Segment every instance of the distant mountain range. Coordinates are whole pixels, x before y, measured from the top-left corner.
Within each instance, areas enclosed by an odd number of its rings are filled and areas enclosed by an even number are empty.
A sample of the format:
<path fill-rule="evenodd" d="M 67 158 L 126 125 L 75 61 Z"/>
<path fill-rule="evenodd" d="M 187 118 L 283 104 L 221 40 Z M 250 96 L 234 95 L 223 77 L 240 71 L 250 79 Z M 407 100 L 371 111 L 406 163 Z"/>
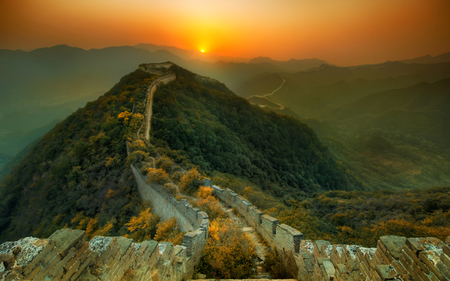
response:
<path fill-rule="evenodd" d="M 441 62 L 450 60 L 448 53 L 435 57 L 423 57 L 404 62 L 388 62 L 383 64 L 342 68 L 330 65 L 319 59 L 311 59 L 278 61 L 265 57 L 260 57 L 252 59 L 234 58 L 168 46 L 159 46 L 151 44 L 140 44 L 135 46 L 123 46 L 86 50 L 65 45 L 37 49 L 27 52 L 19 50 L 0 50 L 0 153 L 13 157 L 30 142 L 29 135 L 38 136 L 30 132 L 66 116 L 89 101 L 94 100 L 121 77 L 135 69 L 139 63 L 150 62 L 171 61 L 202 75 L 211 77 L 223 82 L 233 91 L 242 96 L 249 96 L 255 94 L 268 93 L 277 87 L 280 80 L 275 73 L 281 73 L 286 80 L 286 85 L 272 98 L 291 107 L 283 110 L 293 116 L 314 117 L 314 112 L 344 104 L 367 94 L 399 87 L 409 86 L 419 82 L 432 82 L 444 78 L 442 71 L 447 71 L 447 65 Z M 410 64 L 417 61 L 434 62 L 426 65 Z"/>

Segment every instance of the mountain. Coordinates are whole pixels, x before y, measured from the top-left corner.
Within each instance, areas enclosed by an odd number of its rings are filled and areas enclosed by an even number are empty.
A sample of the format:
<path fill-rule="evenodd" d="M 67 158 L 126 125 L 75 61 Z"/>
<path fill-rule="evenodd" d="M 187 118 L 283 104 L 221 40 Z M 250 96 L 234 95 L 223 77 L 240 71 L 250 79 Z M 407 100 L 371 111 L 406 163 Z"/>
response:
<path fill-rule="evenodd" d="M 446 185 L 450 182 L 448 176 L 450 172 L 450 152 L 449 148 L 450 126 L 450 116 L 448 110 L 450 106 L 450 77 L 433 83 L 423 82 L 412 86 L 374 93 L 338 107 L 332 110 L 324 111 L 319 120 L 311 119 L 301 119 L 304 123 L 313 128 L 323 143 L 327 145 L 332 153 L 350 169 L 365 185 L 382 187 L 392 189 L 401 188 L 423 188 Z"/>
<path fill-rule="evenodd" d="M 0 180 L 7 176 L 14 166 L 20 162 L 26 154 L 28 154 L 32 147 L 36 144 L 39 139 L 53 128 L 60 120 L 54 120 L 48 124 L 24 134 L 10 135 L 3 136 L 1 139 L 3 142 L 3 146 L 8 148 L 8 150 L 12 152 L 19 151 L 14 157 L 10 157 L 7 162 L 5 162 L 3 166 L 0 166 Z M 19 149 L 23 147 L 22 151 Z"/>
<path fill-rule="evenodd" d="M 450 113 L 448 109 L 450 108 L 450 77 L 433 83 L 429 83 L 423 82 L 409 87 L 391 90 L 368 95 L 353 102 L 345 105 L 324 115 L 324 119 L 332 121 L 342 128 L 344 125 L 347 131 L 354 133 L 363 126 L 380 129 L 384 131 L 393 133 L 397 131 L 404 132 L 409 132 L 422 139 L 433 143 L 442 148 L 448 148 L 450 144 Z"/>
<path fill-rule="evenodd" d="M 279 73 L 286 81 L 282 88 L 270 97 L 275 101 L 285 105 L 289 105 L 292 110 L 301 116 L 307 118 L 319 118 L 323 112 L 356 100 L 366 95 L 382 91 L 410 86 L 422 82 L 433 82 L 450 77 L 450 63 L 422 64 L 408 64 L 400 62 L 387 62 L 382 64 L 347 67 L 340 67 L 329 65 L 323 65 L 319 67 L 295 73 Z M 277 87 L 276 83 L 268 84 L 273 81 L 274 73 L 252 77 L 236 88 L 236 93 L 247 98 L 252 95 L 268 93 Z"/>
<path fill-rule="evenodd" d="M 125 76 L 109 91 L 94 102 L 90 102 L 59 123 L 41 139 L 0 184 L 0 240 L 13 240 L 30 235 L 46 237 L 57 229 L 64 227 L 87 229 L 89 233 L 108 233 L 112 235 L 124 235 L 130 232 L 124 224 L 145 209 L 140 200 L 129 165 L 141 157 L 157 157 L 156 165 L 169 164 L 164 166 L 167 171 L 175 172 L 171 178 L 177 184 L 188 169 L 198 169 L 207 175 L 229 175 L 258 185 L 268 193 L 286 199 L 299 197 L 302 193 L 323 190 L 348 189 L 358 188 L 361 184 L 346 172 L 345 168 L 339 165 L 310 128 L 294 118 L 264 111 L 232 93 L 225 85 L 215 80 L 202 78 L 174 64 L 170 69 L 177 76 L 176 80 L 158 89 L 154 95 L 150 147 L 127 156 L 127 142 L 129 147 L 145 147 L 142 140 L 136 140 L 136 131 L 142 125 L 146 101 L 147 88 L 156 75 L 137 70 Z"/>
<path fill-rule="evenodd" d="M 247 97 L 250 102 L 262 105 L 264 109 L 278 112 L 285 104 L 293 114 L 285 113 L 301 120 L 315 131 L 323 143 L 327 145 L 336 158 L 348 167 L 351 174 L 363 182 L 364 187 L 397 189 L 398 188 L 423 188 L 448 184 L 448 174 L 450 170 L 449 132 L 448 97 L 450 90 L 448 83 L 450 76 L 450 63 L 418 64 L 408 64 L 401 62 L 387 62 L 382 64 L 345 67 L 326 65 L 293 74 L 287 73 L 273 73 L 256 76 L 241 84 L 236 93 Z M 275 90 L 269 101 L 254 95 L 264 95 Z"/>
<path fill-rule="evenodd" d="M 131 47 L 114 47 L 99 49 L 85 50 L 65 45 L 59 45 L 54 47 L 37 49 L 29 52 L 4 50 L 0 52 L 0 97 L 2 101 L 0 105 L 0 153 L 7 153 L 13 156 L 28 144 L 30 140 L 26 138 L 19 140 L 20 136 L 24 136 L 36 129 L 55 120 L 64 118 L 76 109 L 85 105 L 87 101 L 94 100 L 109 87 L 124 75 L 134 70 L 139 63 L 149 61 L 182 60 L 169 52 L 151 52 Z"/>
<path fill-rule="evenodd" d="M 294 59 L 291 59 L 287 61 L 280 61 L 272 60 L 271 58 L 267 57 L 260 57 L 262 56 L 255 58 L 251 59 L 248 63 L 269 63 L 281 68 L 282 70 L 288 72 L 292 72 L 305 71 L 312 68 L 315 68 L 327 63 L 326 61 L 314 58 L 312 59 L 302 59 L 298 60 Z"/>
<path fill-rule="evenodd" d="M 148 44 L 143 43 L 133 46 L 133 47 L 147 50 L 153 52 L 160 50 L 165 50 L 182 58 L 185 60 L 197 60 L 214 63 L 219 61 L 232 62 L 247 62 L 249 59 L 235 57 L 225 56 L 220 55 L 208 52 L 204 53 L 199 50 L 184 49 L 172 46 Z"/>
<path fill-rule="evenodd" d="M 428 64 L 433 63 L 450 62 L 450 52 L 446 53 L 433 57 L 429 55 L 424 56 L 412 59 L 402 60 L 399 62 L 405 63 L 409 63 Z"/>

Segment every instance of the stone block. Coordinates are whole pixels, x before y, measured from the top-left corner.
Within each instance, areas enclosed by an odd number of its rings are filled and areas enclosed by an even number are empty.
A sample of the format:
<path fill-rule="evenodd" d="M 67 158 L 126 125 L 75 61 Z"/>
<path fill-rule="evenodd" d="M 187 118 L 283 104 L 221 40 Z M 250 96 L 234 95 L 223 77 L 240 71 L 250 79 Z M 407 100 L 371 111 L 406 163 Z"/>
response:
<path fill-rule="evenodd" d="M 74 257 L 77 252 L 78 251 L 74 248 L 71 248 L 64 258 L 57 263 L 54 267 L 47 275 L 50 279 L 57 276 L 59 272 L 68 262 L 70 260 Z M 56 278 L 55 280 L 57 280 Z"/>
<path fill-rule="evenodd" d="M 435 274 L 440 280 L 445 280 L 442 274 L 438 268 L 436 266 L 437 262 L 441 262 L 439 256 L 433 251 L 420 251 L 419 256 L 420 260 L 427 266 L 429 270 Z"/>
<path fill-rule="evenodd" d="M 402 254 L 402 250 L 404 245 L 406 241 L 406 237 L 394 236 L 381 236 L 379 240 L 385 248 L 388 253 L 395 259 L 398 260 Z"/>
<path fill-rule="evenodd" d="M 406 245 L 403 247 L 404 255 L 408 257 L 413 261 L 412 264 L 416 264 L 417 265 L 427 274 L 429 274 L 430 271 L 429 270 L 420 260 L 416 254 Z"/>
<path fill-rule="evenodd" d="M 83 245 L 86 240 L 86 236 L 85 231 L 79 230 L 73 230 L 68 228 L 64 228 L 56 231 L 48 238 L 55 241 L 56 245 L 56 249 L 59 254 L 63 257 L 67 254 L 72 247 L 78 248 Z"/>
<path fill-rule="evenodd" d="M 323 266 L 325 271 L 325 275 L 328 280 L 333 280 L 335 278 L 336 272 L 336 271 L 333 264 L 332 264 L 330 260 L 324 260 L 323 262 Z"/>
<path fill-rule="evenodd" d="M 376 268 L 378 274 L 382 281 L 383 280 L 393 280 L 397 276 L 397 272 L 395 270 L 393 266 L 389 265 L 377 265 Z"/>
<path fill-rule="evenodd" d="M 446 266 L 450 268 L 450 260 L 449 256 L 444 253 L 441 253 L 440 255 L 440 259 Z"/>

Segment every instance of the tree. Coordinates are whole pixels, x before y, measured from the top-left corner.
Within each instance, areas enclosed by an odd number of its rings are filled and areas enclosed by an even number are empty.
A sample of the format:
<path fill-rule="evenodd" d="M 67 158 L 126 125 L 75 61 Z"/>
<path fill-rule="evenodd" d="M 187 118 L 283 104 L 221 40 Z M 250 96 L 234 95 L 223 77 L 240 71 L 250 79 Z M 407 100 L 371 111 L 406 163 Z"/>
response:
<path fill-rule="evenodd" d="M 197 271 L 207 275 L 207 278 L 240 279 L 245 279 L 251 276 L 254 268 L 253 261 L 256 257 L 254 246 L 249 237 L 245 234 L 229 219 L 224 221 L 215 219 L 211 224 L 209 232 L 210 236 L 203 251 L 203 256 Z"/>
<path fill-rule="evenodd" d="M 128 223 L 125 224 L 130 232 L 132 234 L 129 237 L 139 242 L 152 239 L 152 238 L 156 231 L 156 227 L 160 217 L 154 215 L 150 212 L 150 208 L 146 208 L 140 212 L 139 216 L 133 216 Z"/>
<path fill-rule="evenodd" d="M 175 245 L 181 245 L 183 241 L 183 234 L 179 229 L 177 225 L 176 220 L 175 218 L 172 218 L 168 220 L 163 222 L 159 222 L 157 226 L 156 234 L 154 237 L 155 240 L 159 242 L 162 241 L 171 242 Z"/>
<path fill-rule="evenodd" d="M 147 176 L 148 176 L 147 182 L 152 182 L 157 183 L 163 185 L 169 181 L 169 176 L 165 170 L 161 169 L 150 168 L 149 167 Z"/>
<path fill-rule="evenodd" d="M 212 195 L 212 188 L 207 187 L 203 186 L 200 186 L 196 194 L 196 195 L 199 199 L 195 202 L 195 205 L 201 210 L 207 213 L 210 218 L 224 218 L 226 214 L 225 213 L 222 209 L 219 204 L 219 199 L 218 199 Z"/>
<path fill-rule="evenodd" d="M 191 170 L 186 173 L 183 177 L 181 177 L 179 186 L 184 193 L 191 195 L 195 192 L 202 183 L 203 179 L 203 178 L 198 171 L 197 168 L 192 168 Z"/>

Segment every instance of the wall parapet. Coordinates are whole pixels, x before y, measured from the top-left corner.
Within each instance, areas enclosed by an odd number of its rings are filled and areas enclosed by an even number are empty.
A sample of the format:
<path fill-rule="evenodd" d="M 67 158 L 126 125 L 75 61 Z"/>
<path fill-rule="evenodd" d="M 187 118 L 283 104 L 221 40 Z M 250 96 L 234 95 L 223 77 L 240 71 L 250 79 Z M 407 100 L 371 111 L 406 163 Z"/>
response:
<path fill-rule="evenodd" d="M 106 280 L 119 281 L 126 273 L 133 281 L 144 280 L 181 280 L 186 277 L 191 266 L 186 255 L 187 251 L 184 246 L 175 246 L 171 243 L 166 242 L 146 241 L 135 243 L 130 239 L 123 237 L 110 237 L 96 236 L 88 242 L 84 230 L 74 230 L 66 228 L 56 231 L 47 239 L 40 239 L 32 237 L 24 238 L 14 242 L 6 242 L 0 245 L 0 280 Z"/>
<path fill-rule="evenodd" d="M 392 236 L 381 236 L 375 248 L 368 248 L 357 245 L 332 245 L 329 241 L 319 240 L 313 241 L 304 239 L 303 235 L 299 230 L 284 224 L 280 225 L 278 219 L 265 214 L 254 206 L 247 200 L 229 189 L 223 189 L 216 185 L 211 184 L 214 194 L 222 201 L 233 208 L 246 219 L 247 223 L 254 228 L 270 245 L 278 250 L 292 255 L 298 268 L 298 280 L 401 280 L 450 280 L 450 236 L 445 243 L 435 237 L 411 238 Z"/>

